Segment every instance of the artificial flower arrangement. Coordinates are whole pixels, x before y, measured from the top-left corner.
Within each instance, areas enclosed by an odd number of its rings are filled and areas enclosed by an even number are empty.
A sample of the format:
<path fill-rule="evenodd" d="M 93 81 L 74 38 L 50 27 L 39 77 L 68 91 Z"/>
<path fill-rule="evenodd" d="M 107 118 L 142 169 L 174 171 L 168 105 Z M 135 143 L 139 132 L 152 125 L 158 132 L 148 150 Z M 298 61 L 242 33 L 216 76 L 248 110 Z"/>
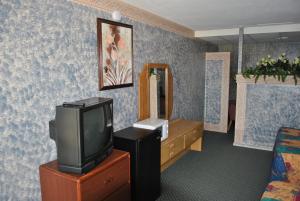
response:
<path fill-rule="evenodd" d="M 297 84 L 297 78 L 300 78 L 300 56 L 295 58 L 293 62 L 291 64 L 285 53 L 282 53 L 277 60 L 268 55 L 266 58 L 262 58 L 258 63 L 257 61 L 256 67 L 247 69 L 242 73 L 243 77 L 248 78 L 255 78 L 255 83 L 256 83 L 260 76 L 264 76 L 264 81 L 268 75 L 268 77 L 273 76 L 276 80 L 276 78 L 280 81 L 284 82 L 286 80 L 287 76 L 293 76 L 294 80 L 295 80 L 295 84 Z"/>

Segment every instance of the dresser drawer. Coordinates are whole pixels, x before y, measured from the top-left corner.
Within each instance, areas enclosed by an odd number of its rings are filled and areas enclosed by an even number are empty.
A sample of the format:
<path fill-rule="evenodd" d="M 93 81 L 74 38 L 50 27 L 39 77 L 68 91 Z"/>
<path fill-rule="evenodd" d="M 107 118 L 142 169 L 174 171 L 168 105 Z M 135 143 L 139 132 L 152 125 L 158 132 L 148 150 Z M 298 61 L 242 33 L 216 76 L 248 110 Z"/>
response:
<path fill-rule="evenodd" d="M 169 144 L 162 144 L 161 147 L 161 165 L 168 161 L 170 158 L 170 151 Z"/>
<path fill-rule="evenodd" d="M 126 184 L 120 188 L 104 200 L 102 201 L 130 201 L 131 199 L 130 184 L 128 183 Z"/>
<path fill-rule="evenodd" d="M 170 155 L 169 153 L 170 158 L 174 158 L 177 154 L 184 150 L 184 136 L 179 136 L 181 137 L 178 137 L 171 142 L 170 141 L 169 145 Z"/>
<path fill-rule="evenodd" d="M 84 201 L 97 201 L 102 200 L 109 195 L 125 184 L 129 182 L 130 178 L 128 171 L 129 172 L 130 171 L 129 158 L 123 158 L 125 159 L 119 161 L 115 164 L 108 168 L 102 172 L 98 173 L 88 180 L 83 181 L 80 186 L 82 199 Z"/>
<path fill-rule="evenodd" d="M 200 127 L 196 127 L 198 128 L 195 128 L 190 132 L 185 135 L 185 148 L 189 147 L 190 146 L 200 137 Z"/>

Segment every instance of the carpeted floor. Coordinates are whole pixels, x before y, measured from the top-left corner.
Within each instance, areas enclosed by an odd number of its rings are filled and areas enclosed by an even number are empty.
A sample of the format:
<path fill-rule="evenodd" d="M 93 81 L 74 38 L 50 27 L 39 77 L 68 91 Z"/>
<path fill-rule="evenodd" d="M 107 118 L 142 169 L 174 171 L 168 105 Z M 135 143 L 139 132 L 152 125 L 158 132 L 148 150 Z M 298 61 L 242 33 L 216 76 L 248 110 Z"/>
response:
<path fill-rule="evenodd" d="M 162 182 L 162 190 L 161 197 L 156 201 L 259 201 L 262 193 L 268 181 L 272 156 L 272 152 L 258 150 L 238 147 L 233 146 L 233 134 L 221 134 L 210 132 L 205 132 L 204 137 L 204 146 L 202 152 L 190 151 L 174 164 L 163 172 L 161 176 Z"/>

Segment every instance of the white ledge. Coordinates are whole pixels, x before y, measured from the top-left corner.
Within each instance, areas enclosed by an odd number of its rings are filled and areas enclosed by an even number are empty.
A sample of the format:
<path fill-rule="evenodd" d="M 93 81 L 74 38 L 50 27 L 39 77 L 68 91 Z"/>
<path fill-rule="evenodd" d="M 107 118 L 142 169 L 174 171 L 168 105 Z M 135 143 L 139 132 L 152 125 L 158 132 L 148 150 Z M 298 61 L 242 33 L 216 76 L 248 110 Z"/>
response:
<path fill-rule="evenodd" d="M 278 25 L 268 25 L 262 26 L 248 27 L 244 27 L 244 34 L 252 34 L 271 33 L 291 32 L 299 32 L 300 30 L 300 24 L 282 24 Z M 235 27 L 237 28 L 223 29 L 205 30 L 201 30 L 195 31 L 195 37 L 200 37 L 198 38 L 205 37 L 226 36 L 235 35 L 239 35 L 239 27 Z"/>
<path fill-rule="evenodd" d="M 293 76 L 287 76 L 286 80 L 284 82 L 280 81 L 279 81 L 273 77 L 269 77 L 267 76 L 265 80 L 263 75 L 260 76 L 256 83 L 255 83 L 255 79 L 253 75 L 252 78 L 244 78 L 243 75 L 239 74 L 237 75 L 236 76 L 236 81 L 238 84 L 240 83 L 255 84 L 267 84 L 284 85 L 294 85 L 295 87 L 295 81 Z M 297 85 L 300 85 L 300 79 L 297 80 Z"/>
<path fill-rule="evenodd" d="M 211 30 L 195 31 L 195 37 L 199 37 L 199 38 L 203 37 L 207 37 L 222 36 L 239 35 L 239 28 L 234 28 L 230 29 L 223 29 Z"/>

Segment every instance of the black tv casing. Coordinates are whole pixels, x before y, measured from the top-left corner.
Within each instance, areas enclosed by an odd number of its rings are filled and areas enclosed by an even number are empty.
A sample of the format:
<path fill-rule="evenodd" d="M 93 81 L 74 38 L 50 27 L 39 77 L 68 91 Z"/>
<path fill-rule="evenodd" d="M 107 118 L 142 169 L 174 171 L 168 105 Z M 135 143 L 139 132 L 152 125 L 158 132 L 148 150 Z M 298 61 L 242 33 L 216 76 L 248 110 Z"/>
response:
<path fill-rule="evenodd" d="M 58 167 L 60 171 L 80 174 L 87 173 L 95 167 L 111 154 L 113 146 L 112 136 L 113 132 L 113 100 L 108 98 L 93 97 L 91 98 L 64 104 L 56 107 L 56 113 L 55 120 L 49 121 L 50 138 L 56 142 Z M 108 143 L 93 154 L 85 158 L 84 140 L 83 113 L 87 111 L 92 110 L 99 107 L 104 107 L 105 127 L 107 130 L 106 134 L 109 135 Z M 109 111 L 106 111 L 108 107 Z"/>

